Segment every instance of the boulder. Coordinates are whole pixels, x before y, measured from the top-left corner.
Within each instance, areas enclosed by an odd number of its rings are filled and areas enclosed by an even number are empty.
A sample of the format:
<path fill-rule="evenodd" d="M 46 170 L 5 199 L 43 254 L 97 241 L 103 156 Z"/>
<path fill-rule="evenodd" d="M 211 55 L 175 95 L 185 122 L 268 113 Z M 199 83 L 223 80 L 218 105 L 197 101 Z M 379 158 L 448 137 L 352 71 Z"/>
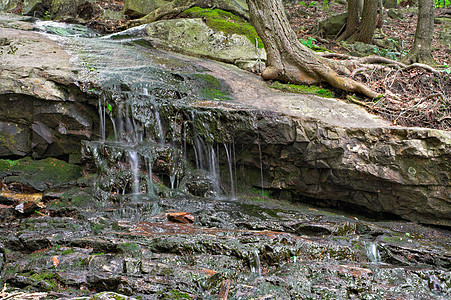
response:
<path fill-rule="evenodd" d="M 242 65 L 242 61 L 254 62 L 249 68 L 253 68 L 257 62 L 266 60 L 266 52 L 262 49 L 255 47 L 255 42 L 251 42 L 245 35 L 232 34 L 228 34 L 221 31 L 217 31 L 207 26 L 202 19 L 176 19 L 174 20 L 165 20 L 147 24 L 145 28 L 147 35 L 145 39 L 151 42 L 151 44 L 166 48 L 176 52 L 199 57 L 203 57 L 219 61 L 231 63 L 235 63 L 239 61 Z"/>
<path fill-rule="evenodd" d="M 317 32 L 322 35 L 325 36 L 329 36 L 334 37 L 338 35 L 345 27 L 347 19 L 347 13 L 344 13 L 340 14 L 334 15 L 326 19 L 319 22 L 317 26 Z"/>
<path fill-rule="evenodd" d="M 132 18 L 139 18 L 144 16 L 148 14 L 154 10 L 169 3 L 171 1 L 159 0 L 125 0 L 124 7 L 124 14 L 127 15 Z"/>

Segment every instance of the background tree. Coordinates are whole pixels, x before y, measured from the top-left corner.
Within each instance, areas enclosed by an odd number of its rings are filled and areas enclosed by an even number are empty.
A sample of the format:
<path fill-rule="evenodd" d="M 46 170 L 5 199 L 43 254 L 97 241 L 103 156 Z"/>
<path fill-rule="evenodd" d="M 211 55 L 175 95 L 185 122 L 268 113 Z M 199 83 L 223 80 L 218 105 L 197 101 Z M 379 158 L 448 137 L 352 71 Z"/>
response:
<path fill-rule="evenodd" d="M 356 92 L 361 93 L 371 98 L 375 98 L 379 95 L 363 84 L 348 77 L 340 76 L 346 74 L 350 74 L 350 70 L 342 63 L 327 59 L 320 56 L 299 42 L 286 17 L 281 0 L 247 0 L 251 22 L 264 44 L 267 55 L 266 68 L 262 73 L 263 79 L 277 80 L 285 82 L 309 84 L 313 84 L 325 81 L 337 88 L 350 92 Z"/>
<path fill-rule="evenodd" d="M 362 7 L 362 0 L 348 0 L 347 8 L 348 6 L 346 29 L 338 38 L 339 41 L 346 40 L 352 42 L 358 41 L 369 44 L 372 43 L 372 40 L 376 26 L 378 22 L 378 18 L 381 18 L 381 13 L 378 14 L 378 9 L 382 7 L 379 0 L 365 0 Z"/>
<path fill-rule="evenodd" d="M 432 49 L 431 49 L 433 37 L 434 23 L 434 10 L 435 0 L 419 0 L 418 13 L 418 18 L 415 36 L 414 44 L 410 51 L 403 59 L 404 62 L 409 64 L 414 63 L 423 63 L 431 65 L 437 64 L 436 63 L 432 56 Z"/>

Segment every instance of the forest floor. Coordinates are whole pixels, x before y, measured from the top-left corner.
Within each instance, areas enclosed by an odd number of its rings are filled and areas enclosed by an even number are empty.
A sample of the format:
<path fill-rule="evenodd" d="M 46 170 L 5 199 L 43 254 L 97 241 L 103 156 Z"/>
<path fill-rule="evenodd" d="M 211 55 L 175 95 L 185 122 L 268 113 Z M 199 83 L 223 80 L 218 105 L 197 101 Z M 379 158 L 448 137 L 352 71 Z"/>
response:
<path fill-rule="evenodd" d="M 449 45 L 444 45 L 439 43 L 440 32 L 445 31 L 444 24 L 434 24 L 433 56 L 437 63 L 434 67 L 441 71 L 438 75 L 421 68 L 414 68 L 406 70 L 387 68 L 377 71 L 356 73 L 353 78 L 362 82 L 384 96 L 372 101 L 359 95 L 351 95 L 335 90 L 334 96 L 364 106 L 369 112 L 374 113 L 389 121 L 394 125 L 426 127 L 447 130 L 451 130 L 451 49 Z M 316 28 L 318 23 L 332 15 L 346 12 L 346 5 L 335 1 L 325 7 L 322 1 L 304 0 L 286 7 L 290 23 L 298 38 L 313 49 L 320 49 L 351 56 L 356 55 L 352 45 L 345 43 L 339 43 L 332 39 L 327 39 L 318 35 Z M 368 55 L 375 55 L 384 56 L 399 61 L 410 49 L 414 41 L 417 19 L 417 12 L 416 8 L 401 7 L 402 18 L 397 20 L 388 17 L 385 10 L 383 26 L 375 30 L 375 42 L 389 39 L 395 43 L 390 49 L 373 45 Z M 116 20 L 102 19 L 98 17 L 89 23 L 91 28 L 106 32 L 111 32 L 125 29 L 128 25 L 128 19 Z M 111 1 L 96 1 L 100 11 L 106 9 L 122 11 L 124 0 L 115 0 Z M 440 16 L 451 9 L 435 9 L 435 15 Z M 331 86 L 323 86 L 333 90 Z"/>

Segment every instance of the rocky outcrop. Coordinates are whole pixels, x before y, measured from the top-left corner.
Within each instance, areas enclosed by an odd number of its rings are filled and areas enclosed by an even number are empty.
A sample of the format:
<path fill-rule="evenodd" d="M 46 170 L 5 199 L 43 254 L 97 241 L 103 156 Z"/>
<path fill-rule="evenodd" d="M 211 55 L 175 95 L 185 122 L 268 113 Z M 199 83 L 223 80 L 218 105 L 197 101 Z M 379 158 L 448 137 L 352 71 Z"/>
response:
<path fill-rule="evenodd" d="M 0 73 L 1 78 L 0 85 L 0 156 L 5 157 L 13 157 L 30 155 L 36 158 L 51 157 L 59 157 L 67 159 L 73 154 L 80 153 L 80 140 L 90 139 L 98 122 L 97 113 L 94 106 L 88 105 L 87 98 L 74 83 L 72 68 L 69 63 L 69 57 L 67 53 L 54 43 L 37 33 L 9 28 L 3 28 L 0 32 L 0 39 L 2 40 L 0 62 L 2 66 Z M 16 20 L 16 25 L 22 25 L 26 28 L 30 25 Z"/>
<path fill-rule="evenodd" d="M 148 24 L 143 27 L 136 27 L 110 36 L 115 39 L 126 38 L 133 36 L 140 36 L 154 47 L 160 48 L 192 56 L 207 58 L 218 61 L 230 63 L 234 64 L 243 69 L 251 71 L 263 70 L 266 57 L 265 49 L 256 47 L 255 42 L 251 42 L 247 36 L 242 34 L 231 34 L 211 28 L 200 18 L 184 18 L 182 19 L 164 20 L 155 22 Z"/>
<path fill-rule="evenodd" d="M 8 12 L 12 11 L 13 12 L 35 17 L 45 18 L 60 19 L 68 17 L 76 17 L 88 19 L 93 16 L 94 9 L 92 4 L 95 0 L 25 0 L 21 1 L 17 0 L 4 0 L 0 2 L 0 11 Z"/>

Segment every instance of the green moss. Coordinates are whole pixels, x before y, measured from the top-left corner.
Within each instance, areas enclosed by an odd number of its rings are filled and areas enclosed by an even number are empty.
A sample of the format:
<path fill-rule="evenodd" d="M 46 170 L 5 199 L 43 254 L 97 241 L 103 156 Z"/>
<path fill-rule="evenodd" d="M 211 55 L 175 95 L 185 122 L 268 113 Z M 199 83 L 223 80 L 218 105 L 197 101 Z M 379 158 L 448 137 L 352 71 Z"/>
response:
<path fill-rule="evenodd" d="M 331 91 L 317 86 L 298 85 L 292 84 L 284 84 L 276 81 L 270 85 L 270 87 L 279 90 L 286 92 L 304 94 L 315 94 L 324 97 L 329 97 L 327 98 L 333 97 Z"/>
<path fill-rule="evenodd" d="M 192 299 L 189 295 L 189 294 L 181 292 L 181 291 L 173 289 L 171 289 L 168 293 L 166 297 L 162 299 Z"/>
<path fill-rule="evenodd" d="M 17 174 L 17 178 L 21 182 L 25 181 L 34 182 L 40 182 L 44 184 L 60 184 L 69 182 L 77 179 L 80 177 L 82 168 L 76 165 L 70 164 L 64 161 L 53 158 L 49 158 L 41 160 L 33 160 L 28 157 L 21 159 L 12 161 L 10 160 L 0 160 L 0 168 L 9 172 Z"/>
<path fill-rule="evenodd" d="M 192 18 L 201 18 L 205 19 L 208 26 L 213 29 L 217 31 L 221 31 L 227 34 L 234 34 L 245 35 L 253 44 L 257 40 L 258 44 L 258 48 L 263 48 L 264 46 L 260 38 L 257 34 L 254 27 L 239 17 L 229 12 L 224 11 L 219 9 L 205 9 L 198 7 L 194 7 L 184 11 L 181 15 L 181 17 Z"/>
<path fill-rule="evenodd" d="M 221 82 L 220 80 L 213 76 L 208 74 L 193 74 L 192 77 L 199 83 L 197 83 L 200 87 L 200 95 L 203 100 L 231 100 L 229 91 Z"/>
<path fill-rule="evenodd" d="M 140 248 L 136 243 L 125 243 L 118 245 L 118 248 L 124 253 L 134 253 L 139 252 Z"/>
<path fill-rule="evenodd" d="M 55 273 L 41 272 L 43 273 L 37 273 L 31 274 L 31 278 L 37 281 L 44 281 L 49 284 L 50 289 L 53 291 L 57 290 L 58 286 L 58 282 L 59 276 Z"/>
<path fill-rule="evenodd" d="M 65 255 L 70 254 L 74 252 L 73 249 L 69 249 L 64 251 L 63 250 L 62 255 Z"/>

